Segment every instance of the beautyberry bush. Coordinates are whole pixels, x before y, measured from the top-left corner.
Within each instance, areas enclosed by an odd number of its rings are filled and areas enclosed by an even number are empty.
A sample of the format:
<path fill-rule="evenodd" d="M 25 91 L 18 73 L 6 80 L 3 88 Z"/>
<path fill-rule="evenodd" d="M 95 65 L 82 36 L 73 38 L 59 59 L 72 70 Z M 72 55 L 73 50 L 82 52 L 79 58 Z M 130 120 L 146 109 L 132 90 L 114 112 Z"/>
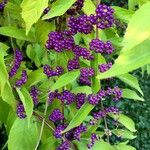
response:
<path fill-rule="evenodd" d="M 31 0 L 3 0 L 0 4 L 0 38 L 1 36 L 0 46 L 0 124 L 4 125 L 7 133 L 7 141 L 3 148 L 10 150 L 78 150 L 87 149 L 96 150 L 100 149 L 109 150 L 121 150 L 125 149 L 134 150 L 135 148 L 127 143 L 136 137 L 136 133 L 135 124 L 131 118 L 126 115 L 122 108 L 122 102 L 127 99 L 143 101 L 143 93 L 139 86 L 137 78 L 132 74 L 132 71 L 150 63 L 150 53 L 149 49 L 150 45 L 149 37 L 150 27 L 150 15 L 150 2 L 137 3 L 139 6 L 136 11 L 134 4 L 129 3 L 127 8 L 116 6 L 111 6 L 98 0 L 39 0 L 35 1 Z"/>

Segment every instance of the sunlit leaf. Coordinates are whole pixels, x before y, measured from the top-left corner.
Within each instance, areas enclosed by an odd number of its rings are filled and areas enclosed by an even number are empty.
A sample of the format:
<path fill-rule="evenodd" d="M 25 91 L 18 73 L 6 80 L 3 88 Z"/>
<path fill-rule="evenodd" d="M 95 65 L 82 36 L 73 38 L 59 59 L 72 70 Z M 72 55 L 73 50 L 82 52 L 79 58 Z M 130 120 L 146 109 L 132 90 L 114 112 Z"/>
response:
<path fill-rule="evenodd" d="M 43 12 L 43 11 L 48 5 L 48 0 L 23 0 L 21 5 L 22 11 L 22 13 L 21 14 L 23 19 L 24 19 L 26 26 L 26 33 L 27 35 L 30 30 L 33 24 L 37 22 L 41 16 Z"/>

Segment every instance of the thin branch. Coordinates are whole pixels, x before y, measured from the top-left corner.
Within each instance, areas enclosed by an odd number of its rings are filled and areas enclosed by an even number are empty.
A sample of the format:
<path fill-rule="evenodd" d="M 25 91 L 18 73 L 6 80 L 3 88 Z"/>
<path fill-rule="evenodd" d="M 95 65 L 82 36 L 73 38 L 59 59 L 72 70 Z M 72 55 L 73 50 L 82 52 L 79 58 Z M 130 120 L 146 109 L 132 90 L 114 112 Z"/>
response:
<path fill-rule="evenodd" d="M 106 119 L 106 116 L 102 117 L 104 118 L 105 128 L 107 131 L 106 132 L 108 132 L 109 131 Z M 109 135 L 110 134 L 106 133 L 107 137 L 107 141 L 109 144 L 110 141 L 109 139 Z M 103 112 L 104 110 L 104 108 L 102 100 L 101 101 L 101 106 Z"/>
<path fill-rule="evenodd" d="M 39 137 L 36 145 L 35 150 L 37 150 L 41 140 L 44 127 L 45 123 L 46 118 L 45 120 L 47 112 L 48 104 L 47 100 L 46 99 L 46 104 L 44 113 L 44 117 L 42 121 L 42 124 Z"/>
<path fill-rule="evenodd" d="M 8 141 L 6 141 L 6 142 L 2 148 L 1 150 L 3 150 L 7 147 Z"/>
<path fill-rule="evenodd" d="M 34 111 L 33 114 L 34 116 L 39 117 L 37 118 L 41 121 L 43 121 L 44 117 L 40 115 Z M 46 119 L 45 120 L 45 125 L 47 125 L 53 132 L 54 130 L 54 128 L 48 123 Z"/>

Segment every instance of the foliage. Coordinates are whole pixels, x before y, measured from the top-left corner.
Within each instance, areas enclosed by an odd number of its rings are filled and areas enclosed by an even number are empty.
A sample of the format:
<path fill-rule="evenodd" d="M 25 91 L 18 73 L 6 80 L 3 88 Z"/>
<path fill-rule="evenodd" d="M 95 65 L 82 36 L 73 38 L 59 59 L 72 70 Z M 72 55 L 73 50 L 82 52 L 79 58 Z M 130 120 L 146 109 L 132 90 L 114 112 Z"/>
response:
<path fill-rule="evenodd" d="M 145 71 L 149 72 L 150 54 L 149 48 L 150 46 L 150 15 L 150 2 L 147 0 L 129 0 L 124 6 L 123 2 L 116 6 L 117 1 L 111 2 L 112 7 L 103 4 L 111 5 L 109 1 L 102 1 L 101 3 L 97 0 L 48 0 L 39 0 L 35 1 L 31 0 L 13 0 L 7 1 L 5 0 L 0 3 L 0 101 L 0 124 L 4 130 L 7 140 L 3 150 L 6 146 L 10 150 L 35 150 L 39 149 L 44 150 L 50 149 L 59 150 L 63 149 L 67 150 L 71 149 L 75 150 L 90 149 L 96 150 L 100 149 L 109 150 L 120 149 L 134 150 L 136 149 L 128 144 L 134 143 L 135 147 L 139 148 L 138 144 L 128 141 L 136 138 L 137 131 L 140 126 L 131 119 L 134 118 L 132 109 L 126 110 L 124 106 L 128 105 L 126 99 L 130 104 L 144 101 L 143 93 L 141 89 L 136 76 L 131 72 L 141 67 Z"/>

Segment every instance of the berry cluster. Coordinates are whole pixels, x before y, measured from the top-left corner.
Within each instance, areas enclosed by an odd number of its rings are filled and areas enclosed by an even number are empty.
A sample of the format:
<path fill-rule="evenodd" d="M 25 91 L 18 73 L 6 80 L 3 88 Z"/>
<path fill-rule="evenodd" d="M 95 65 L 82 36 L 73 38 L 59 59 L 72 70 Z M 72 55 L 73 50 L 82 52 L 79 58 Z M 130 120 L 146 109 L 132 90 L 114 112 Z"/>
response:
<path fill-rule="evenodd" d="M 112 63 L 110 62 L 106 64 L 103 64 L 99 65 L 99 71 L 102 73 L 108 70 L 112 67 Z"/>
<path fill-rule="evenodd" d="M 91 81 L 90 77 L 94 76 L 94 69 L 92 68 L 81 68 L 80 71 L 80 75 L 79 80 L 81 84 L 87 85 L 91 85 Z"/>
<path fill-rule="evenodd" d="M 26 70 L 23 70 L 21 75 L 21 79 L 17 80 L 15 85 L 17 86 L 15 87 L 20 87 L 26 83 L 27 81 L 27 74 Z"/>
<path fill-rule="evenodd" d="M 56 92 L 49 92 L 48 97 L 48 101 L 50 105 L 52 104 L 53 100 L 59 97 L 60 95 L 61 94 L 57 92 L 59 91 L 54 91 Z"/>
<path fill-rule="evenodd" d="M 106 95 L 106 94 L 104 90 L 100 90 L 97 94 L 92 94 L 88 95 L 88 102 L 92 105 L 96 105 L 100 102 L 98 101 L 101 101 L 103 97 L 104 98 Z"/>
<path fill-rule="evenodd" d="M 113 16 L 114 10 L 110 7 L 106 5 L 102 5 L 100 3 L 96 9 L 96 15 L 97 21 L 96 19 L 96 24 L 98 28 L 103 29 L 109 28 L 113 25 L 114 21 L 114 17 Z"/>
<path fill-rule="evenodd" d="M 72 104 L 75 100 L 75 94 L 74 94 L 67 90 L 64 90 L 60 95 L 59 97 L 58 95 L 58 99 L 59 99 L 64 103 L 67 105 L 68 105 Z"/>
<path fill-rule="evenodd" d="M 122 90 L 118 87 L 117 86 L 113 88 L 113 89 L 109 87 L 108 88 L 106 91 L 106 95 L 108 96 L 112 96 L 113 100 L 115 101 L 119 101 L 122 97 Z"/>
<path fill-rule="evenodd" d="M 32 86 L 30 92 L 30 94 L 32 98 L 34 105 L 37 106 L 39 102 L 38 96 L 39 94 L 39 90 L 34 86 Z"/>
<path fill-rule="evenodd" d="M 54 31 L 56 32 L 50 32 L 48 36 L 48 39 L 46 44 L 46 48 L 50 50 L 53 49 L 57 52 L 63 52 L 65 50 L 72 50 L 74 46 L 74 40 L 69 31 L 60 32 Z"/>
<path fill-rule="evenodd" d="M 0 2 L 0 11 L 3 11 L 6 4 L 7 4 L 7 0 L 3 0 L 3 2 Z"/>
<path fill-rule="evenodd" d="M 93 55 L 91 55 L 90 51 L 89 51 L 85 48 L 81 47 L 77 45 L 73 48 L 73 52 L 77 58 L 79 57 L 83 57 L 85 59 L 89 60 L 93 60 L 94 59 Z"/>
<path fill-rule="evenodd" d="M 76 34 L 78 32 L 86 34 L 88 34 L 92 32 L 94 28 L 94 24 L 95 25 L 99 28 L 101 29 L 105 29 L 110 27 L 112 26 L 114 22 L 114 18 L 113 16 L 114 10 L 110 7 L 106 5 L 102 5 L 100 3 L 96 9 L 96 15 L 92 14 L 90 16 L 84 15 L 86 14 L 81 15 L 78 17 L 73 17 L 71 16 L 68 21 L 68 27 L 69 27 L 71 32 L 73 33 L 71 34 Z"/>
<path fill-rule="evenodd" d="M 64 119 L 64 116 L 59 109 L 54 109 L 50 116 L 49 115 L 49 120 L 53 121 L 51 122 L 56 122 Z"/>
<path fill-rule="evenodd" d="M 17 72 L 17 71 L 19 68 L 23 59 L 23 56 L 21 52 L 17 49 L 15 51 L 14 62 L 13 66 L 10 71 L 9 74 L 9 76 L 10 78 L 14 76 Z"/>
<path fill-rule="evenodd" d="M 80 141 L 81 133 L 88 131 L 87 130 L 87 129 L 85 125 L 81 124 L 81 125 L 74 129 L 74 139 L 76 139 L 76 140 Z"/>
<path fill-rule="evenodd" d="M 46 74 L 48 78 L 61 75 L 64 71 L 64 70 L 61 66 L 57 66 L 56 69 L 57 70 L 53 70 L 50 66 L 46 64 L 45 66 L 44 64 L 43 70 L 44 74 Z"/>
<path fill-rule="evenodd" d="M 67 65 L 68 71 L 73 71 L 71 70 L 79 69 L 80 68 L 79 59 L 80 58 L 76 57 L 74 58 L 69 60 Z"/>
<path fill-rule="evenodd" d="M 68 21 L 68 26 L 73 35 L 74 35 L 78 32 L 82 33 L 87 34 L 91 33 L 93 31 L 94 27 L 92 23 L 93 20 L 90 19 L 92 18 L 88 16 L 84 14 L 85 15 L 81 15 L 78 17 L 70 17 Z"/>
<path fill-rule="evenodd" d="M 73 5 L 67 12 L 67 14 L 71 15 L 75 15 L 80 12 L 83 6 L 84 0 L 77 0 Z"/>
<path fill-rule="evenodd" d="M 80 141 L 81 134 L 87 131 L 87 127 L 85 125 L 81 124 L 75 128 L 72 129 L 64 134 L 64 137 L 69 141 L 76 140 Z M 62 125 L 58 125 L 55 130 L 54 132 L 54 136 L 57 138 L 62 138 L 62 136 L 63 136 L 61 132 L 67 127 L 67 125 L 61 124 Z"/>
<path fill-rule="evenodd" d="M 116 107 L 112 107 L 114 106 L 106 108 L 102 111 L 100 111 L 93 114 L 94 119 L 98 120 L 104 117 L 109 113 L 119 114 L 119 109 Z"/>
<path fill-rule="evenodd" d="M 58 53 L 70 50 L 74 53 L 73 59 L 68 59 L 67 67 L 68 71 L 72 71 L 76 69 L 80 69 L 80 73 L 79 82 L 80 84 L 85 85 L 91 86 L 91 77 L 95 76 L 94 68 L 81 68 L 82 63 L 78 61 L 84 59 L 91 61 L 95 59 L 94 58 L 93 52 L 108 55 L 113 53 L 114 49 L 110 41 L 105 42 L 98 39 L 93 39 L 89 44 L 89 50 L 76 44 L 73 36 L 78 33 L 89 34 L 94 30 L 94 26 L 101 29 L 105 29 L 110 27 L 113 25 L 114 19 L 113 15 L 114 11 L 111 7 L 104 5 L 100 5 L 95 9 L 96 14 L 87 15 L 83 14 L 79 16 L 72 16 L 77 14 L 82 9 L 84 0 L 77 0 L 77 2 L 72 6 L 73 7 L 66 12 L 72 15 L 68 20 L 67 27 L 68 25 L 68 30 L 64 31 L 57 31 L 49 33 L 47 42 L 46 43 L 46 48 L 49 50 L 53 50 Z M 119 88 L 115 87 L 116 88 L 109 88 L 105 90 L 101 90 L 95 94 L 91 94 L 87 95 L 83 93 L 74 94 L 68 90 L 64 90 L 61 92 L 56 91 L 54 92 L 50 92 L 48 96 L 48 100 L 49 104 L 52 104 L 53 100 L 56 99 L 60 100 L 63 104 L 70 105 L 74 103 L 76 104 L 76 108 L 79 110 L 86 101 L 86 100 L 91 104 L 95 106 L 96 105 L 105 98 L 110 97 L 115 101 L 119 100 L 122 96 L 122 92 Z M 49 117 L 50 120 L 56 124 L 57 121 L 57 125 L 53 135 L 57 138 L 65 137 L 66 140 L 62 142 L 62 143 L 58 148 L 58 150 L 65 149 L 69 149 L 70 145 L 68 141 L 76 140 L 80 140 L 81 134 L 86 132 L 87 128 L 82 124 L 77 127 L 72 129 L 63 135 L 61 132 L 68 126 L 64 124 L 63 125 L 61 120 L 65 121 L 63 115 L 59 109 L 55 109 Z M 98 112 L 93 114 L 93 118 L 97 121 L 99 119 L 106 116 L 108 113 L 112 113 L 116 114 L 119 113 L 119 109 L 115 107 L 110 107 L 103 110 L 104 111 L 97 110 Z M 63 67 L 56 67 L 56 72 L 48 65 L 44 65 L 44 72 L 48 78 L 54 76 L 60 76 L 63 72 Z M 101 72 L 105 72 L 112 67 L 112 63 L 103 64 L 99 65 L 97 69 Z M 96 140 L 99 140 L 99 137 L 95 134 L 91 134 L 91 143 L 87 145 L 89 149 L 93 146 Z"/>
<path fill-rule="evenodd" d="M 82 93 L 78 93 L 76 96 L 76 108 L 79 109 L 80 109 L 85 102 L 86 100 L 86 94 Z"/>
<path fill-rule="evenodd" d="M 58 125 L 55 130 L 53 136 L 54 134 L 55 138 L 62 138 L 62 133 L 61 132 L 68 126 L 66 125 L 62 124 L 64 125 Z"/>
<path fill-rule="evenodd" d="M 21 119 L 27 118 L 26 117 L 26 116 L 23 104 L 21 103 L 20 102 L 17 106 L 17 112 L 16 110 L 17 116 Z"/>
<path fill-rule="evenodd" d="M 64 143 L 63 141 L 61 145 L 58 145 L 60 146 L 56 149 L 59 150 L 69 150 L 70 149 L 70 145 L 68 141 L 64 141 Z"/>
<path fill-rule="evenodd" d="M 100 137 L 97 135 L 93 133 L 91 136 L 91 141 L 90 139 L 91 143 L 87 144 L 88 149 L 91 149 L 94 145 L 96 141 L 100 140 Z"/>
<path fill-rule="evenodd" d="M 111 54 L 114 50 L 114 49 L 111 42 L 109 41 L 106 42 L 106 43 L 98 39 L 91 39 L 93 40 L 89 43 L 90 49 L 90 50 L 96 52 L 96 53 L 107 54 Z"/>

